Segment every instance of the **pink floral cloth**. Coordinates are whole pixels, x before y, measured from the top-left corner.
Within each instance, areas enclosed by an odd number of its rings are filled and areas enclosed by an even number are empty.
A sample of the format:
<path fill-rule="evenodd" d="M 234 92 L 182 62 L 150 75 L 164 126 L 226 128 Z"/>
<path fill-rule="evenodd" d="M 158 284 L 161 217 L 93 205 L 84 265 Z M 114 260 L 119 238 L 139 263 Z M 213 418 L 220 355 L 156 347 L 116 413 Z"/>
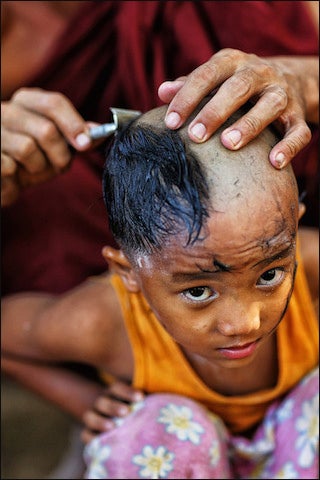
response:
<path fill-rule="evenodd" d="M 147 396 L 144 401 L 134 404 L 130 415 L 123 419 L 116 419 L 117 426 L 113 431 L 99 435 L 85 447 L 84 456 L 87 467 L 85 478 L 90 479 L 221 479 L 295 479 L 317 479 L 319 466 L 318 462 L 319 446 L 319 369 L 317 368 L 306 377 L 284 398 L 272 404 L 263 421 L 250 440 L 242 436 L 230 434 L 220 419 L 199 404 L 182 396 L 170 394 L 154 394 Z"/>

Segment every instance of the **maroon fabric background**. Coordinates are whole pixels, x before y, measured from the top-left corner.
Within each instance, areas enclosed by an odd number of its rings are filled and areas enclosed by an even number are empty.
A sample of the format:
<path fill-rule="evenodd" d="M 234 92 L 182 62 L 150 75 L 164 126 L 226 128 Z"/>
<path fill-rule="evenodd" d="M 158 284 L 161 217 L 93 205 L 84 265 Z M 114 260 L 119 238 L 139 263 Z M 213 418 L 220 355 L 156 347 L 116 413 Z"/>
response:
<path fill-rule="evenodd" d="M 263 56 L 286 54 L 318 54 L 317 34 L 304 8 L 303 2 L 265 1 L 117 1 L 85 2 L 43 67 L 29 84 L 53 91 L 59 91 L 67 95 L 87 120 L 103 122 L 111 120 L 109 106 L 126 107 L 144 111 L 161 104 L 156 93 L 161 82 L 190 72 L 221 48 L 230 47 Z M 107 268 L 100 253 L 102 246 L 112 242 L 101 192 L 101 173 L 104 160 L 104 146 L 98 151 L 74 156 L 72 167 L 68 172 L 46 183 L 25 191 L 15 205 L 2 209 L 2 294 L 29 289 L 62 292 L 79 283 L 89 275 L 100 273 Z M 312 191 L 317 165 L 314 149 L 307 148 L 309 154 L 295 159 L 293 165 L 302 182 L 308 181 Z"/>

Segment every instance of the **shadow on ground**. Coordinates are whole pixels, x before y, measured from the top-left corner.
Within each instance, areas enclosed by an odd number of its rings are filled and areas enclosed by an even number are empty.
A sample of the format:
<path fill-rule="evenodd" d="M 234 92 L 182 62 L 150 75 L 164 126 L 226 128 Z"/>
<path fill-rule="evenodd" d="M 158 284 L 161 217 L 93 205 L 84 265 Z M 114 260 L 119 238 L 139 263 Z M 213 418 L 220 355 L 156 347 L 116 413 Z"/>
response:
<path fill-rule="evenodd" d="M 80 477 L 66 476 L 72 474 L 60 472 L 60 467 L 67 453 L 72 450 L 70 443 L 73 442 L 74 436 L 72 434 L 76 427 L 68 416 L 48 403 L 7 378 L 2 378 L 1 383 L 1 480 L 14 479 L 34 480 L 48 478 L 82 478 Z M 79 441 L 72 462 L 81 464 Z M 60 477 L 54 474 L 59 470 Z"/>

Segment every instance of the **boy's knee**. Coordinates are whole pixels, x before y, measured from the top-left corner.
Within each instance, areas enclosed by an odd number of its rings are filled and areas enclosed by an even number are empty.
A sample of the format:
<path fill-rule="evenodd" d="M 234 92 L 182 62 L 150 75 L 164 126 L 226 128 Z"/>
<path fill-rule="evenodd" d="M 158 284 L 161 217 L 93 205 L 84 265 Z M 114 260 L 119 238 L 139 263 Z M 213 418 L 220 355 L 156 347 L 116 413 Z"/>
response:
<path fill-rule="evenodd" d="M 229 468 L 227 449 L 227 431 L 219 417 L 215 416 L 197 402 L 183 396 L 172 394 L 150 394 L 142 401 L 134 404 L 131 414 L 118 422 L 118 426 L 110 432 L 102 434 L 86 446 L 85 457 L 88 467 L 88 471 L 98 464 L 110 474 L 110 478 L 121 478 L 120 474 L 127 474 L 138 475 L 142 466 L 148 463 L 153 464 L 152 459 L 174 473 L 175 478 L 231 478 Z M 133 476 L 128 478 L 139 478 L 139 476 Z"/>

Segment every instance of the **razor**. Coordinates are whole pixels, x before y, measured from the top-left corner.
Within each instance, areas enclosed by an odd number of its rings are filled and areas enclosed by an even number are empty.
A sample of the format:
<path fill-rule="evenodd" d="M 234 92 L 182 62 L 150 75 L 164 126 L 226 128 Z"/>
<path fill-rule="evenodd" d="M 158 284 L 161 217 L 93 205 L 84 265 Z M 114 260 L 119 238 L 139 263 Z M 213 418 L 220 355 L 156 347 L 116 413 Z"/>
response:
<path fill-rule="evenodd" d="M 140 116 L 142 112 L 135 110 L 124 109 L 111 107 L 110 109 L 112 113 L 113 117 L 113 123 L 106 123 L 90 129 L 88 133 L 91 139 L 93 140 L 102 138 L 106 138 L 110 136 L 115 133 L 118 129 L 122 128 L 131 121 L 136 118 Z"/>

